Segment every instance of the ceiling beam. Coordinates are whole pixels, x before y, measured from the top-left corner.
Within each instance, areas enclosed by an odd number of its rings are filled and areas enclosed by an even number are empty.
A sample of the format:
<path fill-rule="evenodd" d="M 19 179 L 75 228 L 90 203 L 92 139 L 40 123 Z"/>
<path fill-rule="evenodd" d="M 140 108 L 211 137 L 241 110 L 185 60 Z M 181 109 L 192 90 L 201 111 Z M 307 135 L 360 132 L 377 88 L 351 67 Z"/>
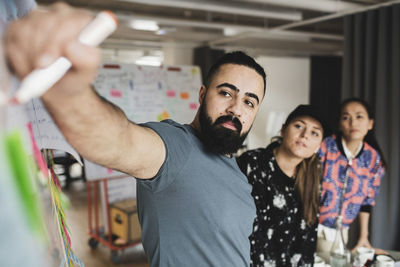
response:
<path fill-rule="evenodd" d="M 149 5 L 156 6 L 161 6 L 175 8 L 180 8 L 205 11 L 222 13 L 227 14 L 242 15 L 254 17 L 270 18 L 286 20 L 291 21 L 298 21 L 302 20 L 302 13 L 297 11 L 291 11 L 283 10 L 279 11 L 267 10 L 261 10 L 258 8 L 250 8 L 246 5 L 220 4 L 216 4 L 215 2 L 207 1 L 199 1 L 165 0 L 118 0 L 118 1 Z"/>
<path fill-rule="evenodd" d="M 270 29 L 273 30 L 285 30 L 297 27 L 313 24 L 318 23 L 323 21 L 327 21 L 333 19 L 338 18 L 357 13 L 364 12 L 370 10 L 376 9 L 381 7 L 393 5 L 397 3 L 400 3 L 400 0 L 391 0 L 393 1 L 388 1 L 386 2 L 368 6 L 366 7 L 358 8 L 351 10 L 339 12 L 337 13 L 324 16 L 317 17 L 312 19 L 305 20 L 297 22 L 286 24 L 272 28 Z"/>
<path fill-rule="evenodd" d="M 289 8 L 296 8 L 316 11 L 330 13 L 334 13 L 343 11 L 351 9 L 359 8 L 363 7 L 363 5 L 346 2 L 342 1 L 332 0 L 300 0 L 302 1 L 296 0 L 240 0 L 243 2 L 254 3 L 274 5 Z"/>
<path fill-rule="evenodd" d="M 330 40 L 342 41 L 343 39 L 342 35 L 329 34 L 317 33 L 294 31 L 272 31 L 269 29 L 264 27 L 246 26 L 233 24 L 223 23 L 213 23 L 201 21 L 197 21 L 184 19 L 174 19 L 162 17 L 150 16 L 146 16 L 134 14 L 128 14 L 116 13 L 117 18 L 120 22 L 124 21 L 128 24 L 131 19 L 147 20 L 151 20 L 155 21 L 160 25 L 188 27 L 193 27 L 213 29 L 218 29 L 222 30 L 228 28 L 234 29 L 240 32 L 243 32 L 243 34 L 252 35 L 274 36 L 279 39 L 280 38 L 287 39 L 291 36 L 301 38 L 299 37 L 316 38 Z M 226 37 L 227 40 L 236 37 L 235 36 L 231 37 Z"/>
<path fill-rule="evenodd" d="M 269 29 L 270 33 L 276 32 L 277 33 L 295 33 L 298 31 L 288 31 L 288 30 L 296 27 L 308 25 L 313 24 L 320 22 L 342 17 L 353 14 L 379 8 L 381 7 L 388 6 L 398 3 L 400 3 L 400 0 L 393 0 L 387 2 L 360 8 L 357 8 L 352 10 L 340 12 L 323 16 L 303 21 L 286 24 Z M 209 46 L 241 40 L 246 38 L 255 37 L 255 34 L 250 32 L 244 32 L 235 36 L 223 38 L 209 42 Z M 314 36 L 315 38 L 319 38 L 318 36 Z M 312 34 L 311 32 L 307 34 Z M 320 36 L 323 37 L 323 35 Z"/>
<path fill-rule="evenodd" d="M 335 41 L 340 42 L 344 40 L 343 36 L 339 35 L 318 33 L 307 32 L 293 31 L 270 31 L 266 30 L 261 35 L 260 32 L 244 32 L 234 36 L 216 39 L 208 42 L 208 45 L 211 46 L 219 45 L 236 42 L 241 40 L 249 38 L 262 39 L 271 39 L 292 40 L 302 40 L 308 42 L 313 38 L 317 39 Z"/>

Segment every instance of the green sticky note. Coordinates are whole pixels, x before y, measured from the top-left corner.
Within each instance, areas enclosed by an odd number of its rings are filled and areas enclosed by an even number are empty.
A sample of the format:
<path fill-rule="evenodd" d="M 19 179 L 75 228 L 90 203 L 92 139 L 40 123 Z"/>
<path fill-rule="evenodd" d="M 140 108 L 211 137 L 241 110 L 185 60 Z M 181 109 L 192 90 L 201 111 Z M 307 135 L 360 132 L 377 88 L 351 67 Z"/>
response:
<path fill-rule="evenodd" d="M 11 171 L 14 177 L 14 180 L 18 189 L 22 204 L 30 226 L 32 227 L 35 232 L 41 232 L 43 229 L 43 223 L 38 199 L 34 189 L 36 187 L 33 183 L 33 174 L 31 170 L 32 163 L 23 145 L 21 136 L 19 132 L 15 131 L 14 132 L 8 133 L 5 138 L 5 142 Z"/>

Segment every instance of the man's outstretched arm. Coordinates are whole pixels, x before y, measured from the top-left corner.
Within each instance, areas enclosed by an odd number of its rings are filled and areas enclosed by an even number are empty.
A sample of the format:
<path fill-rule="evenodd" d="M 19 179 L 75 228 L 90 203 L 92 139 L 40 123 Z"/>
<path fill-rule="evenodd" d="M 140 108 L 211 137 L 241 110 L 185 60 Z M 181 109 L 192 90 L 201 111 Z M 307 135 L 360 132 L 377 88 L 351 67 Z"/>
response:
<path fill-rule="evenodd" d="M 41 97 L 43 101 L 54 120 L 71 145 L 84 157 L 94 162 L 110 168 L 116 169 L 138 178 L 151 178 L 157 173 L 165 158 L 165 148 L 162 140 L 155 132 L 150 129 L 136 125 L 128 120 L 121 110 L 97 95 L 91 87 L 91 83 L 95 77 L 100 61 L 100 53 L 98 49 L 86 46 L 78 42 L 78 35 L 85 25 L 92 19 L 91 15 L 83 11 L 71 8 L 63 4 L 55 4 L 49 12 L 35 11 L 25 18 L 12 23 L 7 30 L 5 41 L 6 55 L 13 70 L 21 79 L 34 69 L 47 66 L 60 56 L 64 56 L 72 62 L 72 69 L 52 88 Z"/>

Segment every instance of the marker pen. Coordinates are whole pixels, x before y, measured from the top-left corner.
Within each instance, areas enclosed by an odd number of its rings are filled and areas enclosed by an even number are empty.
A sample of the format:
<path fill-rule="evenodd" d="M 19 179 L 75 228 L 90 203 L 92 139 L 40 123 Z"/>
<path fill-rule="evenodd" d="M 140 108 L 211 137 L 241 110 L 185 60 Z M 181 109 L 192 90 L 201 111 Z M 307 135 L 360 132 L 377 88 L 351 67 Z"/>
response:
<path fill-rule="evenodd" d="M 36 69 L 26 76 L 22 81 L 19 88 L 11 102 L 18 103 L 24 103 L 35 97 L 39 97 L 61 79 L 70 68 L 72 64 L 66 57 L 61 57 L 47 67 L 42 69 Z M 118 22 L 114 14 L 108 11 L 102 11 L 82 30 L 79 36 L 79 41 L 83 44 L 90 46 L 96 46 L 106 39 L 110 34 L 116 30 Z"/>

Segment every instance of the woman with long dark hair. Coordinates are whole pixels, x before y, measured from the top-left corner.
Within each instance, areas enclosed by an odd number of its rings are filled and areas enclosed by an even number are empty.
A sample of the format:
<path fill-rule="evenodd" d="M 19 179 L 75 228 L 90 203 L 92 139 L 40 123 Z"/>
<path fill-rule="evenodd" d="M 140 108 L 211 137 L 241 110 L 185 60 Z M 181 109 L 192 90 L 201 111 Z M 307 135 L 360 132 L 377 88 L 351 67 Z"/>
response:
<path fill-rule="evenodd" d="M 368 238 L 368 226 L 371 209 L 374 204 L 379 190 L 381 179 L 384 174 L 385 162 L 383 155 L 374 135 L 374 116 L 368 104 L 364 100 L 357 98 L 349 98 L 341 103 L 339 123 L 339 132 L 325 139 L 321 146 L 320 155 L 322 161 L 323 175 L 321 202 L 318 237 L 318 251 L 325 252 L 330 251 L 336 232 L 334 228 L 339 217 L 344 228 L 343 233 L 346 240 L 348 235 L 348 227 L 359 214 L 360 222 L 360 235 L 357 243 L 353 251 L 362 246 L 372 248 Z M 381 249 L 375 252 L 383 252 Z"/>
<path fill-rule="evenodd" d="M 281 136 L 277 138 L 266 148 L 247 151 L 237 159 L 238 165 L 245 174 L 252 185 L 252 195 L 256 205 L 257 213 L 253 226 L 253 232 L 250 237 L 251 249 L 251 266 L 312 266 L 316 247 L 317 232 L 321 173 L 320 162 L 317 152 L 324 137 L 324 123 L 314 108 L 309 105 L 300 105 L 290 113 L 281 129 Z"/>

